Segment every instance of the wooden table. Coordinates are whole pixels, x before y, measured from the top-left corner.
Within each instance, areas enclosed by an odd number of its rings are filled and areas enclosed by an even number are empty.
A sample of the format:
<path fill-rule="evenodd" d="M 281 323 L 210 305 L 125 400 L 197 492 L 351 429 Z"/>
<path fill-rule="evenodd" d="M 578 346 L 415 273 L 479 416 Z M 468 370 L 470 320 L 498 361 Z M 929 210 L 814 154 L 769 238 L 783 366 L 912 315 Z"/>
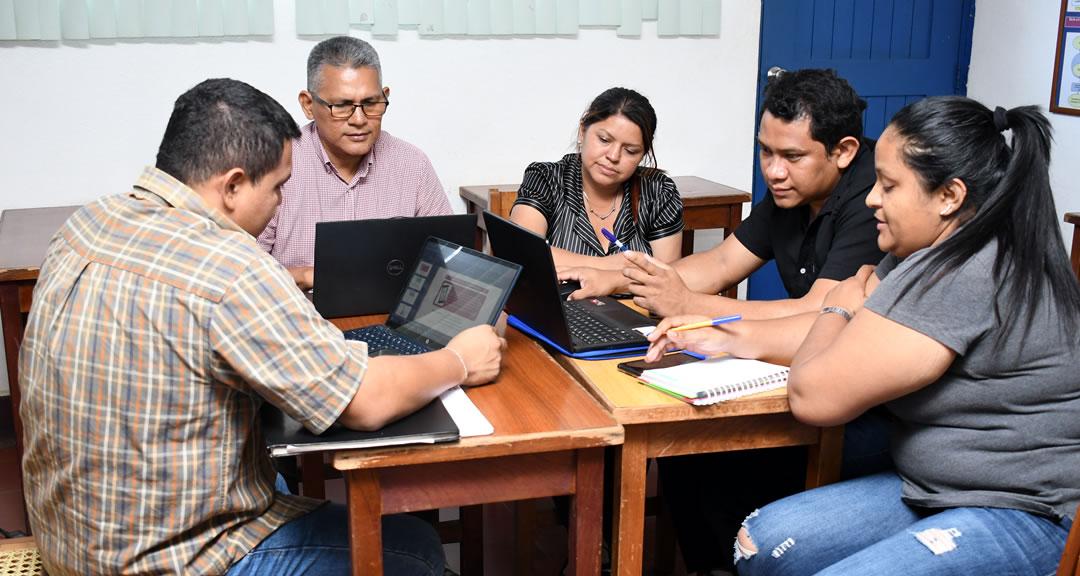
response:
<path fill-rule="evenodd" d="M 467 438 L 453 444 L 335 452 L 332 466 L 344 472 L 349 511 L 353 574 L 382 574 L 380 516 L 386 514 L 572 494 L 569 543 L 570 573 L 595 575 L 600 573 L 603 447 L 622 444 L 623 430 L 613 417 L 538 345 L 515 329 L 507 328 L 509 346 L 497 383 L 468 390 L 468 395 L 496 429 L 493 435 Z M 380 321 L 384 316 L 333 320 L 344 330 Z"/>
<path fill-rule="evenodd" d="M 4 210 L 0 215 L 0 313 L 12 413 L 20 492 L 22 479 L 21 468 L 23 449 L 22 427 L 19 412 L 20 393 L 19 388 L 18 356 L 32 299 L 32 294 L 49 241 L 78 206 Z"/>
<path fill-rule="evenodd" d="M 586 387 L 625 428 L 625 438 L 616 455 L 612 573 L 625 576 L 641 574 L 645 508 L 646 463 L 648 458 L 797 445 L 810 445 L 810 456 L 806 481 L 807 489 L 836 481 L 840 471 L 843 427 L 819 428 L 799 423 L 791 414 L 785 389 L 775 390 L 703 407 L 694 407 L 638 383 L 634 378 L 617 371 L 616 366 L 621 360 L 587 361 L 558 356 L 558 361 Z"/>
<path fill-rule="evenodd" d="M 751 200 L 751 195 L 747 192 L 695 176 L 677 176 L 672 178 L 676 184 L 683 202 L 683 215 L 685 226 L 682 238 L 682 255 L 686 256 L 694 252 L 694 234 L 696 230 L 713 229 L 724 229 L 724 239 L 731 235 L 742 219 L 742 204 Z M 486 231 L 482 216 L 483 211 L 490 209 L 493 213 L 508 218 L 520 184 L 499 184 L 464 186 L 459 187 L 459 194 L 465 203 L 467 213 L 474 213 L 478 215 L 477 246 L 485 246 Z M 728 297 L 737 298 L 737 285 L 724 292 Z"/>

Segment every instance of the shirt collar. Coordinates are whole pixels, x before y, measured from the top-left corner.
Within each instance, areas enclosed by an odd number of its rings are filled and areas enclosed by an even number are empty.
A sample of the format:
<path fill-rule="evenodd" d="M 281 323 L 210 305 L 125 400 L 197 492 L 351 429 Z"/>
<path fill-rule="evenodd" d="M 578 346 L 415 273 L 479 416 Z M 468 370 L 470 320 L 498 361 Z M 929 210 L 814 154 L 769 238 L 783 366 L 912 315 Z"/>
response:
<path fill-rule="evenodd" d="M 238 225 L 219 211 L 205 202 L 200 195 L 192 189 L 169 174 L 154 167 L 146 166 L 134 186 L 131 195 L 139 199 L 154 202 L 162 202 L 169 206 L 196 214 L 210 220 L 223 229 L 245 232 Z"/>
<path fill-rule="evenodd" d="M 312 135 L 313 146 L 317 156 L 328 173 L 332 173 L 336 175 L 340 178 L 340 174 L 329 158 L 319 136 L 316 123 L 313 120 L 310 124 Z M 383 138 L 380 132 L 380 138 L 377 139 L 370 152 L 361 159 L 357 173 L 355 177 L 366 177 L 371 167 L 375 162 L 377 155 L 378 142 Z"/>

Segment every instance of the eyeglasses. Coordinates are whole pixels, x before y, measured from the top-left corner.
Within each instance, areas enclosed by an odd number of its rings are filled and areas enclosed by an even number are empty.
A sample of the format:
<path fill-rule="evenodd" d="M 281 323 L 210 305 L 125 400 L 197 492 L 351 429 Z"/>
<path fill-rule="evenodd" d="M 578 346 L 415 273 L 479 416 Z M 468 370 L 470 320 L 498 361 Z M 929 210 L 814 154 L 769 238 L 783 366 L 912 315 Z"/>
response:
<path fill-rule="evenodd" d="M 367 118 L 377 118 L 384 115 L 389 105 L 389 101 L 380 101 L 356 103 L 331 104 L 325 101 L 312 92 L 311 97 L 317 102 L 328 107 L 333 118 L 342 119 L 349 119 L 358 107 Z"/>

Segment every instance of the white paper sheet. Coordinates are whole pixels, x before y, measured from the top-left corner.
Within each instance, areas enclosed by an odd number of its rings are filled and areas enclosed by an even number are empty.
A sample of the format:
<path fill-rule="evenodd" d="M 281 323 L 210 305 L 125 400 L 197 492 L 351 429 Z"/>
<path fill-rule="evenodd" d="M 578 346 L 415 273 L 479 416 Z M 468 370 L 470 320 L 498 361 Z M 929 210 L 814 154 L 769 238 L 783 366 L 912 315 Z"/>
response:
<path fill-rule="evenodd" d="M 460 386 L 456 386 L 443 393 L 440 397 L 446 409 L 458 427 L 461 438 L 493 434 L 494 430 L 492 425 L 470 399 Z"/>

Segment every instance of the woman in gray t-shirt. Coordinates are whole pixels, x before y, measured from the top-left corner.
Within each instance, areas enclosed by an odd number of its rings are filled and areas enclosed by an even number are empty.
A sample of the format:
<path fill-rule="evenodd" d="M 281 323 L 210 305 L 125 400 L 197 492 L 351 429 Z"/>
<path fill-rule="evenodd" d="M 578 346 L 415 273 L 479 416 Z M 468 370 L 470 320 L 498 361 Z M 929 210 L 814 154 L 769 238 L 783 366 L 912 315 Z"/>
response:
<path fill-rule="evenodd" d="M 803 422 L 825 426 L 843 424 L 882 403 L 894 417 L 891 450 L 897 469 L 816 489 L 772 503 L 747 518 L 735 544 L 738 574 L 1049 574 L 1055 570 L 1080 499 L 1080 287 L 1072 274 L 1060 234 L 1048 174 L 1050 126 L 1035 106 L 992 110 L 964 97 L 939 97 L 917 101 L 897 113 L 877 144 L 875 161 L 878 180 L 867 201 L 879 222 L 879 248 L 890 253 L 875 270 L 869 266 L 831 290 L 808 336 L 793 359 L 788 389 L 792 411 Z"/>

